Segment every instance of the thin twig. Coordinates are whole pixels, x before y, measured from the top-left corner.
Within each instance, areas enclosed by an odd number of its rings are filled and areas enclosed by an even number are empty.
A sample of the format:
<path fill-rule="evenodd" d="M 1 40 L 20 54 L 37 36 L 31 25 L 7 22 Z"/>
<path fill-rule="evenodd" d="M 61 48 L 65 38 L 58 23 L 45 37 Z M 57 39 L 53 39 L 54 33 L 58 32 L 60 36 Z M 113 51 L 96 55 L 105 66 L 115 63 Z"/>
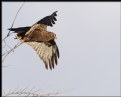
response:
<path fill-rule="evenodd" d="M 12 33 L 10 33 L 10 30 L 7 35 L 2 39 L 2 43 L 3 42 L 6 44 L 1 48 L 5 48 L 6 46 L 9 48 L 10 48 L 10 50 L 2 54 L 3 59 L 2 62 L 3 62 L 8 55 L 13 51 L 15 50 L 13 49 L 15 49 L 21 45 L 23 43 L 17 44 L 12 48 L 8 45 L 7 45 L 6 40 Z M 23 2 L 16 14 L 12 24 L 11 27 L 12 28 L 19 13 L 25 3 L 26 2 Z"/>
<path fill-rule="evenodd" d="M 1 40 L 6 44 L 1 48 L 5 48 L 6 46 L 10 48 L 10 51 L 6 51 L 8 52 L 1 55 L 4 56 L 3 60 L 3 62 L 9 53 L 10 55 L 10 52 L 15 51 L 13 50 L 22 44 L 19 44 L 18 46 L 18 44 L 13 47 L 15 48 L 12 48 L 8 45 L 7 44 L 5 40 L 9 37 L 12 33 L 11 34 L 9 30 L 8 34 Z M 16 14 L 12 24 L 11 27 L 12 28 L 14 24 L 18 14 L 25 3 L 25 1 L 20 7 L 17 13 Z"/>
<path fill-rule="evenodd" d="M 4 93 L 3 97 L 4 96 L 5 97 L 14 95 L 12 96 L 21 96 L 19 95 L 24 96 L 28 96 L 26 97 L 31 96 L 38 96 L 42 97 L 51 96 L 58 95 L 63 92 L 58 93 L 60 92 L 50 93 L 44 94 L 36 93 L 32 91 L 34 89 L 32 88 L 31 90 L 27 91 L 26 88 L 25 89 L 21 89 L 17 91 L 16 90 L 18 89 L 16 89 L 13 91 L 11 91 L 6 94 Z M 41 90 L 39 89 L 35 91 Z"/>
<path fill-rule="evenodd" d="M 22 8 L 25 3 L 24 1 L 23 3 L 20 7 L 16 14 L 12 24 L 11 27 L 12 28 L 18 15 L 18 14 Z M 4 41 L 7 37 L 11 35 L 13 33 L 9 33 L 11 32 L 9 31 L 6 37 L 5 37 L 1 40 Z"/>
<path fill-rule="evenodd" d="M 24 1 L 17 13 L 12 24 L 11 28 L 12 28 L 16 19 L 18 14 L 25 3 Z M 10 33 L 10 30 L 7 35 L 8 37 Z"/>
<path fill-rule="evenodd" d="M 14 48 L 13 47 L 10 51 L 9 50 L 5 56 L 4 54 L 4 57 L 2 61 L 3 62 L 8 55 L 13 51 L 15 50 L 13 49 L 15 49 L 21 45 L 22 43 L 23 42 L 20 43 L 15 45 Z"/>

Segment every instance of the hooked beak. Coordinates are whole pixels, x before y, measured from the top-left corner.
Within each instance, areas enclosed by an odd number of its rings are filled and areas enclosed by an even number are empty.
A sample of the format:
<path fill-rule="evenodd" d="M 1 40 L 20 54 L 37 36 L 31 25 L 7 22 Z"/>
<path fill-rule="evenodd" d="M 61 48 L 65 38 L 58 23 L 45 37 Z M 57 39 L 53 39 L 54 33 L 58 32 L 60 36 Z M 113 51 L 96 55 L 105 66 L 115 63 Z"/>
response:
<path fill-rule="evenodd" d="M 54 38 L 57 39 L 57 37 Z"/>

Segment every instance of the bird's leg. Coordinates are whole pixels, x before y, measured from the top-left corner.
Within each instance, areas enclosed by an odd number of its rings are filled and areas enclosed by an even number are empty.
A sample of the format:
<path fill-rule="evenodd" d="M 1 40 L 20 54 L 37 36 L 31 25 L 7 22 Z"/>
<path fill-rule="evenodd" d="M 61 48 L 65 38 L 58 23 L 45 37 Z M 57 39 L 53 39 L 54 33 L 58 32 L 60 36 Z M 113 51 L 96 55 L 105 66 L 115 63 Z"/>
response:
<path fill-rule="evenodd" d="M 48 42 L 44 42 L 49 48 L 51 45 L 51 43 L 47 41 Z"/>

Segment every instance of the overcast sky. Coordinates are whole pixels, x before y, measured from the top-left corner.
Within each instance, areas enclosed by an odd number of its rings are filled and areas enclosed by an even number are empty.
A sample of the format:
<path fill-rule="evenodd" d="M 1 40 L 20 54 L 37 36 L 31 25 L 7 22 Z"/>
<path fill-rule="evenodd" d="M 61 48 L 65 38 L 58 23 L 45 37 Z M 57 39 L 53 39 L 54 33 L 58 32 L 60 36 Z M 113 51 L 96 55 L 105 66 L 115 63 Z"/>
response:
<path fill-rule="evenodd" d="M 60 56 L 58 64 L 54 70 L 46 70 L 43 62 L 39 58 L 35 51 L 27 44 L 23 44 L 19 47 L 7 57 L 3 65 L 11 65 L 2 69 L 2 77 L 3 91 L 5 92 L 10 90 L 14 90 L 15 88 L 19 87 L 19 89 L 24 88 L 29 86 L 29 88 L 35 87 L 35 90 L 40 89 L 41 94 L 48 93 L 60 92 L 67 91 L 57 95 L 64 96 L 120 96 L 120 3 L 118 2 L 58 2 L 26 2 L 25 4 L 19 13 L 13 27 L 30 26 L 42 18 L 53 13 L 54 11 L 58 11 L 56 24 L 52 27 L 48 27 L 48 30 L 56 33 L 57 37 L 56 41 L 60 51 Z M 11 27 L 14 18 L 16 14 L 22 3 L 23 2 L 2 2 L 2 33 L 3 37 L 8 33 L 7 29 Z M 7 39 L 7 44 L 12 47 L 19 41 L 14 39 L 15 33 Z"/>

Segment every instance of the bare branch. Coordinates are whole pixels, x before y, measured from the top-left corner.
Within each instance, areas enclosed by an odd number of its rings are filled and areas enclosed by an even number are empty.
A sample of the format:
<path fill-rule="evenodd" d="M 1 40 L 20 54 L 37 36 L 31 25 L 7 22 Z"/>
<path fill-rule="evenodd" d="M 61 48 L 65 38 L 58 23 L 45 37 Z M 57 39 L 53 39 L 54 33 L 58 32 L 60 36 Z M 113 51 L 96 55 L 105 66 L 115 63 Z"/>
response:
<path fill-rule="evenodd" d="M 5 54 L 4 53 L 4 57 L 2 61 L 3 62 L 8 55 L 18 47 L 22 44 L 22 42 L 17 44 L 13 47 L 15 48 L 13 48 Z"/>
<path fill-rule="evenodd" d="M 26 97 L 31 96 L 38 96 L 42 97 L 51 96 L 56 96 L 60 94 L 60 93 L 64 93 L 62 92 L 57 92 L 53 93 L 55 92 L 51 93 L 43 94 L 39 93 L 35 93 L 33 90 L 33 88 L 29 90 L 26 89 L 28 88 L 23 88 L 25 89 L 18 89 L 20 90 L 16 89 L 12 91 L 10 91 L 7 93 L 4 92 L 3 97 L 12 96 L 28 96 Z M 36 92 L 40 90 L 40 89 L 34 91 L 36 91 Z"/>
<path fill-rule="evenodd" d="M 24 1 L 23 3 L 20 7 L 16 14 L 12 24 L 11 27 L 12 28 L 18 15 L 18 14 L 22 8 L 25 3 Z M 6 37 L 5 37 L 1 40 L 3 41 L 13 33 L 9 33 L 11 32 L 9 31 Z"/>
<path fill-rule="evenodd" d="M 8 36 L 9 38 L 12 33 L 10 33 L 10 30 L 7 35 L 2 39 L 3 44 L 4 42 L 4 47 L 3 45 L 2 49 L 6 47 L 8 47 L 10 50 L 3 53 L 2 56 L 3 58 L 2 63 L 8 55 L 13 51 L 15 50 L 13 49 L 15 49 L 21 45 L 23 43 L 16 44 L 12 49 L 6 42 L 6 38 L 7 40 Z M 12 24 L 11 27 L 12 28 L 19 13 L 23 6 L 24 6 L 25 2 L 23 2 L 16 14 Z"/>

